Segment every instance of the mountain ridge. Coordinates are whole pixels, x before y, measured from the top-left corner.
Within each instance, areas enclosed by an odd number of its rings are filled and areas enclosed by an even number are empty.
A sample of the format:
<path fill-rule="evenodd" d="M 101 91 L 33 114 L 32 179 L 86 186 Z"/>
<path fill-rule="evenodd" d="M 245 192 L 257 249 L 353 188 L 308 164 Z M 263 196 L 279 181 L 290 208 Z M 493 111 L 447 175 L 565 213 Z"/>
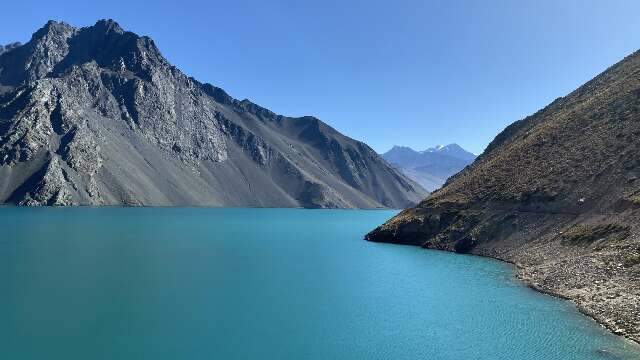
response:
<path fill-rule="evenodd" d="M 50 21 L 32 35 L 30 42 L 0 53 L 0 203 L 32 205 L 167 205 L 372 208 L 381 207 L 403 208 L 417 202 L 426 193 L 421 187 L 392 168 L 365 144 L 347 137 L 314 117 L 295 118 L 279 115 L 248 100 L 236 100 L 218 87 L 200 82 L 184 74 L 164 58 L 151 38 L 125 31 L 114 20 L 100 20 L 93 26 L 77 28 L 63 22 Z"/>
<path fill-rule="evenodd" d="M 430 191 L 434 191 L 443 185 L 449 177 L 457 173 L 472 162 L 476 156 L 454 143 L 447 145 L 440 145 L 426 149 L 421 151 L 417 151 L 409 147 L 395 145 L 388 151 L 380 155 L 387 161 L 410 178 L 416 181 L 426 189 Z"/>

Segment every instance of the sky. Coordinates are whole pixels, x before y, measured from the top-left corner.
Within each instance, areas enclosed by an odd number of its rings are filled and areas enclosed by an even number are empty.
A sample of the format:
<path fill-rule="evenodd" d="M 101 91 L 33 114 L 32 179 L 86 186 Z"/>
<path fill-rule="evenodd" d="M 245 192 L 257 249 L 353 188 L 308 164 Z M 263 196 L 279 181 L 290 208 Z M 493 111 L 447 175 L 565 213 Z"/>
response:
<path fill-rule="evenodd" d="M 79 27 L 93 25 L 98 19 L 112 18 L 127 30 L 152 37 L 166 58 L 188 75 L 223 88 L 236 99 L 247 98 L 280 114 L 291 116 L 314 115 L 349 136 L 367 143 L 380 153 L 395 145 L 404 145 L 420 150 L 439 144 L 456 143 L 477 154 L 507 125 L 535 112 L 556 98 L 565 95 L 640 47 L 640 1 L 545 1 L 417 1 L 365 1 L 279 1 L 257 0 L 193 1 L 189 0 L 121 1 L 40 1 L 5 1 L 2 7 L 0 45 L 16 41 L 24 42 L 50 19 L 66 22 Z"/>

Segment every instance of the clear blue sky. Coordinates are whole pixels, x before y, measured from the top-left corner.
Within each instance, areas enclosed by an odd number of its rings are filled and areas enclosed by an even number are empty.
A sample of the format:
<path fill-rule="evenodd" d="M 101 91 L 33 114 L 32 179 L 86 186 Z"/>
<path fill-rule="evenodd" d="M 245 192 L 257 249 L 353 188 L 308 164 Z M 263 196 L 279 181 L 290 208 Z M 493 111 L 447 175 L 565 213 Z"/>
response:
<path fill-rule="evenodd" d="M 378 151 L 385 151 L 396 143 L 422 149 L 441 143 L 456 142 L 474 152 L 481 152 L 497 133 L 510 123 L 534 112 L 556 98 L 565 94 L 640 47 L 640 2 L 636 1 L 356 1 L 238 1 L 234 0 L 214 1 L 43 1 L 18 0 L 3 2 L 0 42 L 25 41 L 49 19 L 63 20 L 77 26 L 87 26 L 102 18 L 113 18 L 126 29 L 153 37 L 165 56 L 187 74 L 225 89 L 236 98 L 247 98 L 286 116 L 315 115 L 349 136 L 366 142 Z"/>

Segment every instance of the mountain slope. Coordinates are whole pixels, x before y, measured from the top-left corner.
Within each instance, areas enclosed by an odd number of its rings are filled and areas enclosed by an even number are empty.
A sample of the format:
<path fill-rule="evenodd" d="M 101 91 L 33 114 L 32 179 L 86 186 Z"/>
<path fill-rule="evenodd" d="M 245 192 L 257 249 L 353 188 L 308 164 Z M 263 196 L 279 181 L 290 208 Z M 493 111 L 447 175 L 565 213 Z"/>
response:
<path fill-rule="evenodd" d="M 582 311 L 592 316 L 614 331 L 640 341 L 640 159 L 640 53 L 634 53 L 565 97 L 556 100 L 544 109 L 507 127 L 472 165 L 448 180 L 444 187 L 415 207 L 404 211 L 366 236 L 368 240 L 418 245 L 430 248 L 489 256 L 516 263 L 519 268 L 519 276 L 536 289 L 574 300 Z"/>
<path fill-rule="evenodd" d="M 475 159 L 475 155 L 465 150 L 456 144 L 452 144 L 444 146 L 439 146 L 422 151 L 416 151 L 408 147 L 399 146 L 395 146 L 391 149 L 382 155 L 382 157 L 410 178 L 417 182 L 427 190 L 432 191 L 441 187 L 449 177 L 457 173 L 463 169 Z"/>
<path fill-rule="evenodd" d="M 94 26 L 79 28 L 52 21 L 36 32 L 27 44 L 7 46 L 0 53 L 0 202 L 29 205 L 178 205 L 363 208 L 385 207 L 402 208 L 416 203 L 425 193 L 422 188 L 393 169 L 365 144 L 346 137 L 314 117 L 292 118 L 278 115 L 247 100 L 237 101 L 220 89 L 186 76 L 164 59 L 152 40 L 123 30 L 114 20 L 100 20 Z"/>

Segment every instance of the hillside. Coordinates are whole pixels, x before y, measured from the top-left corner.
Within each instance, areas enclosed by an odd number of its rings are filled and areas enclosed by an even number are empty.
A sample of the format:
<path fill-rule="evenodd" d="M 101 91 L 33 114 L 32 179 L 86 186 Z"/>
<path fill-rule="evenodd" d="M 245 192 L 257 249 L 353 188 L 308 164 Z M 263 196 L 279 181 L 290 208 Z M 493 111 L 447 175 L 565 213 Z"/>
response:
<path fill-rule="evenodd" d="M 512 124 L 499 134 L 475 162 L 414 208 L 405 210 L 366 236 L 367 240 L 417 245 L 428 248 L 489 256 L 515 263 L 519 267 L 518 276 L 536 289 L 570 299 L 584 312 L 590 315 L 615 332 L 640 342 L 640 156 L 640 53 L 634 53 L 568 95 L 558 99 L 533 115 Z"/>

